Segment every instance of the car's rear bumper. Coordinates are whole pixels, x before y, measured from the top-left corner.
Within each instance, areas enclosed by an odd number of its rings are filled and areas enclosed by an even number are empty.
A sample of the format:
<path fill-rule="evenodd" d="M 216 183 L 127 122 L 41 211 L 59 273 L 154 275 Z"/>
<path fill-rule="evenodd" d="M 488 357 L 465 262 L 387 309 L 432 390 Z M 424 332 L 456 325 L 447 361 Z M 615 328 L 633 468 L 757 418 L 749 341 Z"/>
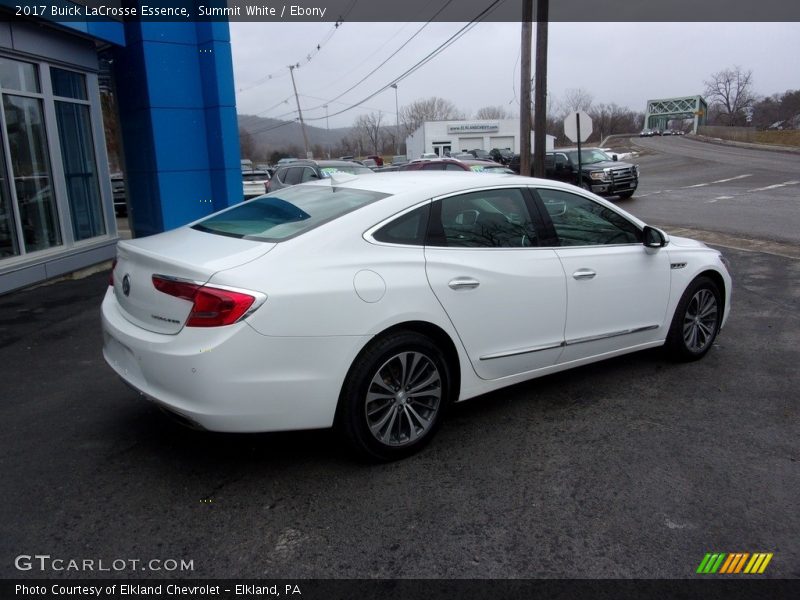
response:
<path fill-rule="evenodd" d="M 185 328 L 175 335 L 156 334 L 140 328 L 124 319 L 113 293 L 108 292 L 103 302 L 102 317 L 105 360 L 125 382 L 148 398 L 197 425 L 213 431 L 251 432 L 322 428 L 331 427 L 343 380 L 351 361 L 366 340 L 359 336 L 299 337 L 269 337 L 258 333 L 245 322 L 219 328 Z"/>

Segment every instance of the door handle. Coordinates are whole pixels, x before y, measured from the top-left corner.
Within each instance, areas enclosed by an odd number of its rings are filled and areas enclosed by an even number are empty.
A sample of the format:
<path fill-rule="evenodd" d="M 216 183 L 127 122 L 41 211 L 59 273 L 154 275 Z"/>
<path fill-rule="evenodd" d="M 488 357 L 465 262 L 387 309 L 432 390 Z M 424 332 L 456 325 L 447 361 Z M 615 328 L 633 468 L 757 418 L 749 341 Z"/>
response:
<path fill-rule="evenodd" d="M 584 269 L 586 268 L 577 270 L 573 274 L 573 278 L 577 280 L 586 280 L 594 278 L 596 276 L 596 272 L 590 269 Z"/>
<path fill-rule="evenodd" d="M 463 277 L 459 278 L 455 278 L 448 283 L 449 287 L 454 290 L 465 289 L 472 289 L 477 288 L 480 284 L 480 282 L 474 279 Z"/>

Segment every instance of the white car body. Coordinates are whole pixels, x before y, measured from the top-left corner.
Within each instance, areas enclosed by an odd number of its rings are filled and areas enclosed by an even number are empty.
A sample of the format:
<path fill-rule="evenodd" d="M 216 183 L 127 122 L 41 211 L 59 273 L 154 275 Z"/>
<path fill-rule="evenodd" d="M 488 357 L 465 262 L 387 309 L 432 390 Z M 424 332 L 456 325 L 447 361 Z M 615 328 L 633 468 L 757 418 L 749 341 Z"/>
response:
<path fill-rule="evenodd" d="M 402 214 L 464 191 L 521 189 L 555 190 L 584 197 L 642 229 L 645 224 L 607 201 L 565 183 L 516 176 L 437 172 L 390 174 L 327 180 L 294 187 L 333 187 L 381 191 L 391 195 L 278 243 L 235 238 L 192 229 L 192 224 L 155 236 L 119 242 L 113 287 L 109 287 L 102 306 L 105 360 L 124 380 L 147 397 L 205 429 L 232 432 L 253 432 L 332 427 L 339 397 L 351 366 L 365 347 L 388 330 L 410 326 L 432 332 L 451 349 L 458 383 L 454 399 L 460 401 L 536 377 L 630 352 L 663 345 L 680 298 L 691 281 L 704 272 L 714 277 L 725 291 L 720 328 L 730 312 L 730 278 L 718 252 L 692 240 L 673 237 L 660 249 L 629 243 L 595 246 L 487 248 L 436 247 L 375 241 L 373 233 Z M 150 280 L 156 273 L 225 289 L 244 290 L 257 297 L 253 308 L 236 323 L 218 327 L 185 327 L 192 302 L 157 291 Z"/>

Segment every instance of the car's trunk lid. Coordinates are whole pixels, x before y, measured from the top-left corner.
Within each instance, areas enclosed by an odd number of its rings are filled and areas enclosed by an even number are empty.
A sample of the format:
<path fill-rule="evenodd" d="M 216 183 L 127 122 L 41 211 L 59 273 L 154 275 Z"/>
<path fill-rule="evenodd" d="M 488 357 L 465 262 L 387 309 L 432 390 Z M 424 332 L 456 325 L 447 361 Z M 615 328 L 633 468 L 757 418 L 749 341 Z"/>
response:
<path fill-rule="evenodd" d="M 267 253 L 276 244 L 205 233 L 189 228 L 181 228 L 170 232 L 151 237 L 134 240 L 121 241 L 118 246 L 116 265 L 114 271 L 114 292 L 123 315 L 130 322 L 149 331 L 167 334 L 177 334 L 185 324 L 193 305 L 191 301 L 163 293 L 154 287 L 152 279 L 154 275 L 204 284 L 216 273 L 247 263 Z"/>

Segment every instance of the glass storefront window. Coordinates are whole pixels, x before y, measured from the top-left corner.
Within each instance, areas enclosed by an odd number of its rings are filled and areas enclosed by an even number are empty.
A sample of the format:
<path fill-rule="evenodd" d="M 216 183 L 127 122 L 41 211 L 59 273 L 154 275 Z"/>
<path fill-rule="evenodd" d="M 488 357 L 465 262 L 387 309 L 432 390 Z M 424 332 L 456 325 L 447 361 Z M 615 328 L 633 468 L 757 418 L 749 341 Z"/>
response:
<path fill-rule="evenodd" d="M 40 250 L 61 244 L 61 239 L 46 139 L 41 99 L 10 95 L 4 95 L 3 101 L 13 178 L 23 235 L 22 242 L 26 252 Z"/>
<path fill-rule="evenodd" d="M 40 92 L 39 83 L 37 73 L 37 66 L 33 64 L 0 57 L 0 88 L 25 92 L 31 92 L 36 93 Z"/>
<path fill-rule="evenodd" d="M 69 102 L 55 101 L 59 137 L 68 198 L 71 211 L 74 239 L 78 241 L 105 234 L 105 226 L 92 135 L 89 106 Z"/>
<path fill-rule="evenodd" d="M 0 258 L 17 255 L 19 251 L 11 198 L 9 190 L 9 183 L 5 175 L 5 170 L 4 150 L 2 142 L 2 136 L 0 136 Z"/>
<path fill-rule="evenodd" d="M 85 81 L 85 77 L 83 74 L 54 67 L 50 69 L 53 92 L 54 96 L 83 100 L 87 100 L 87 93 Z"/>

